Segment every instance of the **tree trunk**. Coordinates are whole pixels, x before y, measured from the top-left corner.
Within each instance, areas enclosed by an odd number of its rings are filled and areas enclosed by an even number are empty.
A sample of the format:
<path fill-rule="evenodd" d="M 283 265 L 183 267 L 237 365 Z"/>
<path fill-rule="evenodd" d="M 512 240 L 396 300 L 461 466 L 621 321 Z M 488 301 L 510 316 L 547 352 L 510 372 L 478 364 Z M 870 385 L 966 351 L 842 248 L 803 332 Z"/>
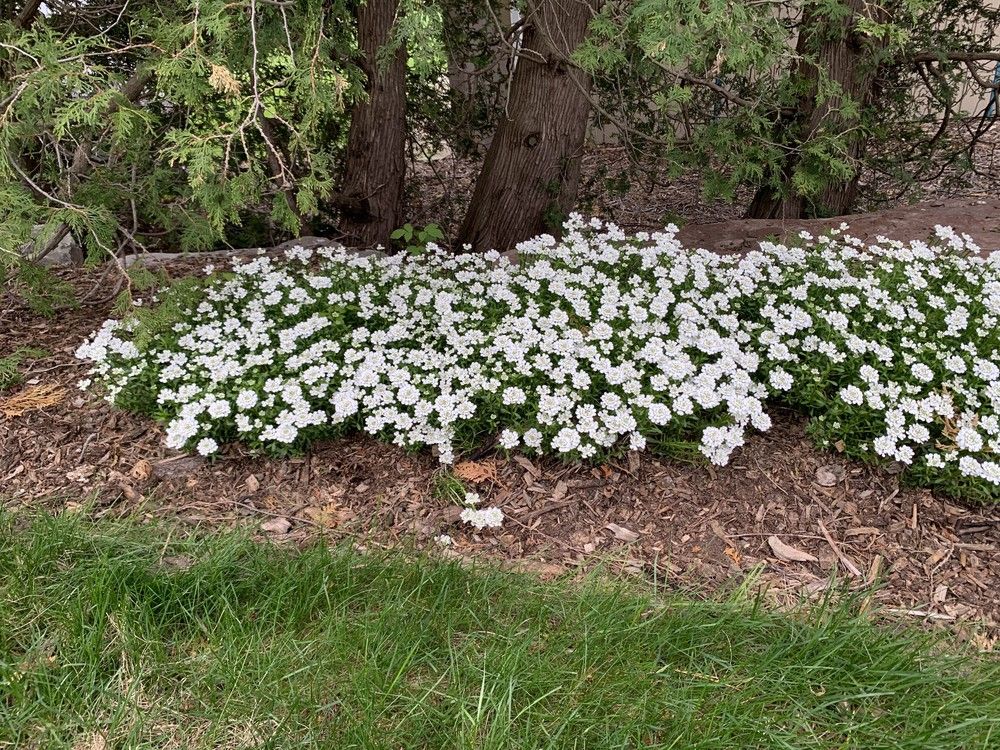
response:
<path fill-rule="evenodd" d="M 40 11 L 42 0 L 30 0 L 19 6 L 16 0 L 0 0 L 0 21 L 11 22 L 16 30 L 25 31 L 30 29 Z M 0 84 L 7 84 L 13 68 L 8 61 L 0 62 Z"/>
<path fill-rule="evenodd" d="M 448 123 L 450 145 L 454 152 L 464 157 L 481 156 L 489 147 L 498 116 L 502 112 L 514 59 L 510 38 L 501 36 L 511 28 L 513 14 L 508 0 L 476 0 L 464 3 L 450 2 L 443 4 L 444 22 L 444 43 L 446 56 L 451 119 Z"/>
<path fill-rule="evenodd" d="M 580 165 L 590 108 L 590 77 L 570 63 L 568 57 L 583 40 L 595 9 L 590 0 L 540 0 L 530 3 L 524 35 L 517 61 L 507 108 L 490 145 L 459 235 L 459 245 L 469 245 L 475 250 L 507 250 L 520 241 L 546 231 L 556 231 L 575 203 L 580 175 Z"/>
<path fill-rule="evenodd" d="M 856 18 L 871 17 L 874 11 L 865 0 L 841 0 L 851 13 L 837 22 L 811 6 L 804 11 L 796 49 L 799 59 L 791 74 L 800 92 L 792 115 L 780 117 L 777 129 L 778 135 L 791 134 L 792 142 L 786 142 L 789 152 L 781 169 L 780 188 L 769 182 L 759 188 L 747 212 L 748 218 L 805 218 L 811 216 L 837 216 L 850 212 L 855 200 L 858 182 L 858 164 L 863 152 L 865 139 L 861 127 L 861 114 L 871 103 L 877 68 L 873 58 L 879 53 L 879 43 L 861 34 L 856 28 Z M 845 146 L 840 158 L 854 167 L 854 176 L 845 180 L 832 180 L 815 196 L 804 196 L 795 190 L 793 179 L 796 170 L 803 168 L 803 148 L 814 138 L 838 133 Z M 821 98 L 820 87 L 821 74 L 841 92 Z M 845 103 L 852 105 L 844 112 Z"/>
<path fill-rule="evenodd" d="M 0 0 L 0 20 L 12 22 L 17 29 L 22 30 L 26 30 L 30 28 L 38 14 L 43 0 L 27 0 L 26 2 L 20 3 L 15 0 Z"/>
<path fill-rule="evenodd" d="M 364 246 L 387 242 L 391 232 L 401 224 L 406 142 L 405 97 L 406 51 L 402 44 L 387 63 L 378 61 L 378 51 L 390 42 L 400 0 L 366 0 L 357 10 L 358 37 L 361 54 L 361 66 L 367 77 L 366 97 L 354 106 L 348 138 L 345 174 L 341 193 L 336 202 L 341 212 L 340 227 L 349 242 Z"/>

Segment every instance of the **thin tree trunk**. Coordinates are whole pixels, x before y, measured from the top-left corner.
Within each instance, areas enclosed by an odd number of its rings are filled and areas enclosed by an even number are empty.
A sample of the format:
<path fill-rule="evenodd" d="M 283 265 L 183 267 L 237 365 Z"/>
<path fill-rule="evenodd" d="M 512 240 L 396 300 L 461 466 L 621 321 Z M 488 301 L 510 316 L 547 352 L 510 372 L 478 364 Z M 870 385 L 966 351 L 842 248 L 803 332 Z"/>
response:
<path fill-rule="evenodd" d="M 494 135 L 459 235 L 459 243 L 480 251 L 491 249 L 507 250 L 520 241 L 546 231 L 555 231 L 575 203 L 580 178 L 580 165 L 590 108 L 590 77 L 567 60 L 584 38 L 595 8 L 591 0 L 540 0 L 529 4 L 526 28 L 516 65 L 507 109 Z"/>
<path fill-rule="evenodd" d="M 444 3 L 444 36 L 452 120 L 449 124 L 452 131 L 451 148 L 465 158 L 488 150 L 496 119 L 506 97 L 507 86 L 514 58 L 509 37 L 503 37 L 512 27 L 512 10 L 509 2 L 493 0 L 478 0 L 468 3 Z"/>
<path fill-rule="evenodd" d="M 0 21 L 8 21 L 13 23 L 18 30 L 27 30 L 33 23 L 39 12 L 42 2 L 41 0 L 29 0 L 20 4 L 15 0 L 0 0 Z"/>
<path fill-rule="evenodd" d="M 22 8 L 16 19 L 15 24 L 20 30 L 27 30 L 32 26 L 40 10 L 42 4 L 41 0 L 28 0 Z"/>
<path fill-rule="evenodd" d="M 405 95 L 406 53 L 402 44 L 387 63 L 380 64 L 378 53 L 391 39 L 400 0 L 368 0 L 357 9 L 358 39 L 362 56 L 361 65 L 367 77 L 366 97 L 354 106 L 348 138 L 345 175 L 341 193 L 336 202 L 341 211 L 340 227 L 349 242 L 365 246 L 388 242 L 390 233 L 401 224 L 406 142 Z"/>
<path fill-rule="evenodd" d="M 11 22 L 16 30 L 27 31 L 33 24 L 40 10 L 41 0 L 29 0 L 18 9 L 18 3 L 14 0 L 0 0 L 0 21 Z M 8 61 L 0 64 L 0 84 L 6 84 L 12 70 L 12 64 Z"/>
<path fill-rule="evenodd" d="M 861 114 L 871 103 L 877 68 L 873 59 L 879 50 L 879 43 L 862 35 L 856 28 L 857 18 L 871 17 L 872 9 L 864 0 L 842 0 L 851 13 L 837 23 L 810 6 L 804 11 L 796 50 L 799 58 L 792 75 L 801 91 L 791 116 L 779 119 L 777 132 L 790 134 L 789 153 L 781 168 L 780 189 L 773 184 L 765 184 L 759 188 L 747 212 L 748 218 L 804 218 L 808 216 L 836 216 L 850 212 L 856 198 L 858 179 L 858 166 L 865 143 L 861 125 Z M 816 136 L 838 134 L 845 146 L 840 158 L 854 166 L 854 177 L 832 181 L 815 197 L 806 197 L 796 191 L 793 184 L 794 173 L 802 166 L 802 149 Z M 821 74 L 843 92 L 820 99 Z M 844 110 L 845 101 L 854 105 L 849 112 Z"/>

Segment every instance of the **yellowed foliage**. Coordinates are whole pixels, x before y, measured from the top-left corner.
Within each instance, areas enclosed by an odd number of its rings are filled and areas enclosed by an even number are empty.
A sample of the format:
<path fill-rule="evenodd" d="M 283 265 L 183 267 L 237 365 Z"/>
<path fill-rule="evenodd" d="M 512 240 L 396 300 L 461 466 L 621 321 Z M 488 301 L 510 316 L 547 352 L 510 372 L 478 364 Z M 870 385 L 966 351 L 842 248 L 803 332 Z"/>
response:
<path fill-rule="evenodd" d="M 457 463 L 453 469 L 454 476 L 461 480 L 476 483 L 480 483 L 486 481 L 496 481 L 497 477 L 497 467 L 495 462 L 490 460 L 478 462 L 472 461 L 465 461 Z"/>
<path fill-rule="evenodd" d="M 60 386 L 49 384 L 44 384 L 23 389 L 17 393 L 0 401 L 0 411 L 8 418 L 18 417 L 28 412 L 43 409 L 61 402 L 65 397 L 66 389 Z"/>
<path fill-rule="evenodd" d="M 234 96 L 239 95 L 241 88 L 240 83 L 226 67 L 215 64 L 212 64 L 212 71 L 208 79 L 209 84 L 218 92 L 230 96 Z"/>

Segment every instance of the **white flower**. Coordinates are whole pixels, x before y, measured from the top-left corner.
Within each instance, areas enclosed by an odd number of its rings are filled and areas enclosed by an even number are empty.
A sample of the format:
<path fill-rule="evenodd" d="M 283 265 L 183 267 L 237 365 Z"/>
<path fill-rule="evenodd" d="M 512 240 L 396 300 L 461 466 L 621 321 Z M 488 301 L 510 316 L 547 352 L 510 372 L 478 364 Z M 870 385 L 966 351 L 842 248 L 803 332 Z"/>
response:
<path fill-rule="evenodd" d="M 503 403 L 506 405 L 518 405 L 526 403 L 526 395 L 523 389 L 513 386 L 504 389 L 502 396 Z"/>
<path fill-rule="evenodd" d="M 630 236 L 613 225 L 573 215 L 559 239 L 547 234 L 520 244 L 516 263 L 496 253 L 454 256 L 434 246 L 418 258 L 402 255 L 359 258 L 341 249 L 291 250 L 283 261 L 260 255 L 234 263 L 233 273 L 205 278 L 200 300 L 181 311 L 181 320 L 149 339 L 136 339 L 137 320 L 107 321 L 76 352 L 92 366 L 81 386 L 98 384 L 111 402 L 124 395 L 152 404 L 167 418 L 166 445 L 189 449 L 237 434 L 252 445 L 275 447 L 359 429 L 403 447 L 433 446 L 442 465 L 454 462 L 458 442 L 476 434 L 497 434 L 500 446 L 582 459 L 701 434 L 700 450 L 712 463 L 726 463 L 752 430 L 771 427 L 764 401 L 774 394 L 794 406 L 797 398 L 814 414 L 823 441 L 839 433 L 859 450 L 992 484 L 1000 475 L 996 457 L 1000 442 L 1000 254 L 981 259 L 968 239 L 949 229 L 932 242 L 861 241 L 839 230 L 793 247 L 767 242 L 737 260 L 682 248 L 673 229 Z M 942 426 L 957 424 L 959 449 L 938 452 Z"/>
<path fill-rule="evenodd" d="M 930 383 L 934 378 L 934 373 L 932 369 L 925 364 L 918 362 L 911 366 L 911 373 L 916 380 L 922 383 Z"/>
<path fill-rule="evenodd" d="M 955 443 L 960 449 L 971 452 L 977 452 L 983 449 L 983 439 L 979 432 L 972 427 L 967 425 L 962 427 L 958 432 L 955 438 Z"/>
<path fill-rule="evenodd" d="M 537 449 L 541 447 L 543 437 L 541 432 L 534 428 L 531 428 L 524 433 L 523 440 L 525 445 L 530 448 Z"/>
<path fill-rule="evenodd" d="M 509 450 L 514 448 L 520 443 L 520 438 L 517 432 L 509 429 L 504 429 L 500 435 L 499 442 L 502 447 Z"/>
<path fill-rule="evenodd" d="M 460 518 L 465 522 L 473 526 L 478 529 L 489 528 L 498 528 L 502 526 L 504 516 L 500 508 L 496 507 L 489 507 L 483 509 L 465 508 L 462 512 Z"/>
<path fill-rule="evenodd" d="M 205 437 L 198 442 L 196 449 L 199 454 L 203 456 L 208 456 L 216 452 L 219 446 L 215 440 L 209 437 Z"/>
<path fill-rule="evenodd" d="M 258 402 L 258 398 L 257 393 L 251 390 L 244 389 L 239 392 L 236 399 L 236 403 L 237 407 L 243 410 L 248 410 L 253 408 Z"/>
<path fill-rule="evenodd" d="M 857 386 L 851 385 L 841 389 L 839 395 L 841 400 L 850 405 L 861 405 L 865 401 L 864 393 Z"/>
<path fill-rule="evenodd" d="M 952 372 L 958 374 L 966 373 L 967 367 L 966 363 L 962 357 L 955 355 L 945 358 L 944 363 L 945 367 Z"/>
<path fill-rule="evenodd" d="M 651 422 L 657 425 L 666 425 L 671 421 L 672 414 L 669 408 L 665 405 L 661 403 L 653 403 L 648 408 L 648 415 Z"/>
<path fill-rule="evenodd" d="M 216 400 L 209 405 L 207 410 L 210 416 L 217 418 L 221 418 L 227 416 L 231 413 L 231 406 L 227 401 L 221 400 Z"/>
<path fill-rule="evenodd" d="M 794 382 L 793 376 L 786 371 L 780 368 L 776 368 L 769 374 L 769 380 L 771 387 L 778 391 L 786 391 L 790 390 Z"/>
<path fill-rule="evenodd" d="M 581 442 L 579 433 L 575 430 L 568 427 L 563 427 L 552 441 L 552 447 L 560 452 L 567 453 L 575 450 L 579 447 Z"/>
<path fill-rule="evenodd" d="M 939 453 L 930 453 L 925 456 L 925 461 L 926 465 L 932 468 L 942 468 L 946 465 L 943 459 Z"/>

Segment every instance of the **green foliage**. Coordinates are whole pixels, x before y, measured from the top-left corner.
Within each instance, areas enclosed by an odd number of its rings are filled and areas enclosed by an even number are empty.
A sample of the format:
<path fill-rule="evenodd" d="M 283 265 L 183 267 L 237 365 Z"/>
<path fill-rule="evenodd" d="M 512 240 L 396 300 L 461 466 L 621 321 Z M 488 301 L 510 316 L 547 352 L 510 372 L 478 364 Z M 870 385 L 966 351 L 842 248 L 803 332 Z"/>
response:
<path fill-rule="evenodd" d="M 61 309 L 76 307 L 75 292 L 71 284 L 56 275 L 46 267 L 19 259 L 13 269 L 12 285 L 19 296 L 33 312 L 44 317 L 53 317 Z"/>
<path fill-rule="evenodd" d="M 465 496 L 468 490 L 463 482 L 449 469 L 443 469 L 434 474 L 431 490 L 433 496 L 437 499 L 460 505 L 464 503 Z"/>
<path fill-rule="evenodd" d="M 41 349 L 29 347 L 19 347 L 10 354 L 0 358 L 0 394 L 10 390 L 24 382 L 20 367 L 24 361 L 48 356 L 48 352 Z"/>
<path fill-rule="evenodd" d="M 34 252 L 66 224 L 93 260 L 104 259 L 124 249 L 204 250 L 240 240 L 249 245 L 278 241 L 299 233 L 304 221 L 319 219 L 337 183 L 351 105 L 362 92 L 363 76 L 356 63 L 354 4 L 343 0 L 296 0 L 292 2 L 163 0 L 139 4 L 114 0 L 98 9 L 81 10 L 74 4 L 59 5 L 25 31 L 0 21 L 0 205 L 0 262 L 13 263 L 20 247 Z M 412 0 L 398 19 L 395 43 L 406 43 L 418 75 L 437 76 L 444 65 L 440 45 L 440 11 L 432 4 Z"/>
<path fill-rule="evenodd" d="M 639 0 L 629 3 L 605 3 L 592 23 L 588 39 L 574 57 L 593 77 L 601 108 L 595 116 L 599 127 L 618 129 L 639 171 L 655 163 L 668 171 L 693 169 L 701 174 L 706 197 L 734 199 L 740 188 L 767 188 L 780 197 L 803 199 L 813 213 L 824 214 L 823 190 L 852 181 L 866 167 L 891 177 L 886 186 L 910 185 L 915 193 L 921 180 L 938 177 L 942 164 L 957 163 L 989 126 L 986 121 L 962 134 L 957 104 L 971 73 L 960 61 L 947 61 L 946 52 L 990 49 L 1000 26 L 1000 11 L 979 0 L 911 0 L 879 6 L 866 4 L 858 14 L 843 0 L 811 0 L 777 3 L 732 3 L 721 0 Z M 848 94 L 833 79 L 822 45 L 842 41 L 862 52 L 850 74 L 854 80 L 872 79 L 861 99 Z M 940 50 L 941 63 L 913 65 L 914 53 Z M 953 124 L 934 137 L 942 117 Z M 812 111 L 823 113 L 817 122 L 809 123 Z"/>
<path fill-rule="evenodd" d="M 431 223 L 422 228 L 416 227 L 408 223 L 392 232 L 390 239 L 398 241 L 409 254 L 418 255 L 426 251 L 428 245 L 446 239 L 438 224 Z"/>
<path fill-rule="evenodd" d="M 165 333 L 175 324 L 186 320 L 190 310 L 202 296 L 208 279 L 188 276 L 167 282 L 161 277 L 149 281 L 150 285 L 156 283 L 163 284 L 155 305 L 138 307 L 131 304 L 131 299 L 123 294 L 118 303 L 124 316 L 133 321 L 137 346 L 148 346 L 156 337 Z"/>
<path fill-rule="evenodd" d="M 443 41 L 443 14 L 440 5 L 432 0 L 401 0 L 399 20 L 396 26 L 393 43 L 379 53 L 388 58 L 400 44 L 406 44 L 408 68 L 416 74 L 418 78 L 435 80 L 447 70 L 447 59 Z"/>
<path fill-rule="evenodd" d="M 26 30 L 0 18 L 0 263 L 12 269 L 22 249 L 34 254 L 67 226 L 93 263 L 125 250 L 170 248 L 197 251 L 219 246 L 273 244 L 300 232 L 305 223 L 322 226 L 330 217 L 353 104 L 365 95 L 354 22 L 356 3 L 348 0 L 235 0 L 158 0 L 146 4 L 112 0 L 101 4 L 57 3 Z M 769 188 L 778 195 L 803 198 L 819 213 L 822 192 L 868 168 L 914 190 L 949 164 L 964 165 L 973 142 L 991 125 L 985 119 L 963 134 L 956 103 L 970 74 L 964 62 L 949 59 L 946 52 L 990 49 L 1000 22 L 1000 12 L 977 0 L 903 0 L 853 16 L 844 0 L 733 3 L 722 0 L 637 0 L 603 3 L 573 60 L 592 76 L 595 126 L 618 129 L 638 173 L 700 171 L 706 196 L 733 200 L 747 188 Z M 407 118 L 413 146 L 430 154 L 446 141 L 460 154 L 477 153 L 509 97 L 512 45 L 520 31 L 510 25 L 510 5 L 491 0 L 402 0 L 391 40 L 380 52 L 381 59 L 407 46 Z M 847 97 L 824 67 L 821 45 L 839 38 L 866 52 L 857 72 L 876 76 L 871 97 Z M 802 110 L 807 99 L 827 116 L 810 126 Z M 942 54 L 938 61 L 913 64 L 913 53 Z M 952 124 L 931 135 L 944 109 Z M 554 227 L 565 217 L 553 214 L 547 220 Z"/>
<path fill-rule="evenodd" d="M 780 152 L 766 148 L 778 109 L 777 99 L 793 58 L 788 44 L 795 22 L 766 3 L 693 2 L 689 0 L 639 0 L 631 4 L 607 3 L 592 23 L 587 41 L 575 54 L 576 61 L 593 76 L 609 116 L 596 115 L 602 126 L 623 129 L 623 139 L 637 164 L 662 163 L 668 170 L 697 168 L 706 174 L 706 192 L 711 196 L 733 197 L 737 188 L 764 174 L 765 164 L 780 157 Z"/>
<path fill-rule="evenodd" d="M 991 83 L 996 61 L 966 63 L 947 59 L 947 52 L 996 52 L 996 41 L 1000 32 L 1000 7 L 982 0 L 943 0 L 939 2 L 906 2 L 908 38 L 905 43 L 907 52 L 919 51 L 941 56 L 936 62 L 911 63 L 903 53 L 888 61 L 880 70 L 877 86 L 880 95 L 865 119 L 874 144 L 891 144 L 887 147 L 870 148 L 866 154 L 866 165 L 874 175 L 871 188 L 875 199 L 895 199 L 901 187 L 914 199 L 919 198 L 925 184 L 948 188 L 963 188 L 973 165 L 973 156 L 978 143 L 1000 120 L 985 117 L 991 91 L 970 80 L 974 69 L 981 80 Z"/>

